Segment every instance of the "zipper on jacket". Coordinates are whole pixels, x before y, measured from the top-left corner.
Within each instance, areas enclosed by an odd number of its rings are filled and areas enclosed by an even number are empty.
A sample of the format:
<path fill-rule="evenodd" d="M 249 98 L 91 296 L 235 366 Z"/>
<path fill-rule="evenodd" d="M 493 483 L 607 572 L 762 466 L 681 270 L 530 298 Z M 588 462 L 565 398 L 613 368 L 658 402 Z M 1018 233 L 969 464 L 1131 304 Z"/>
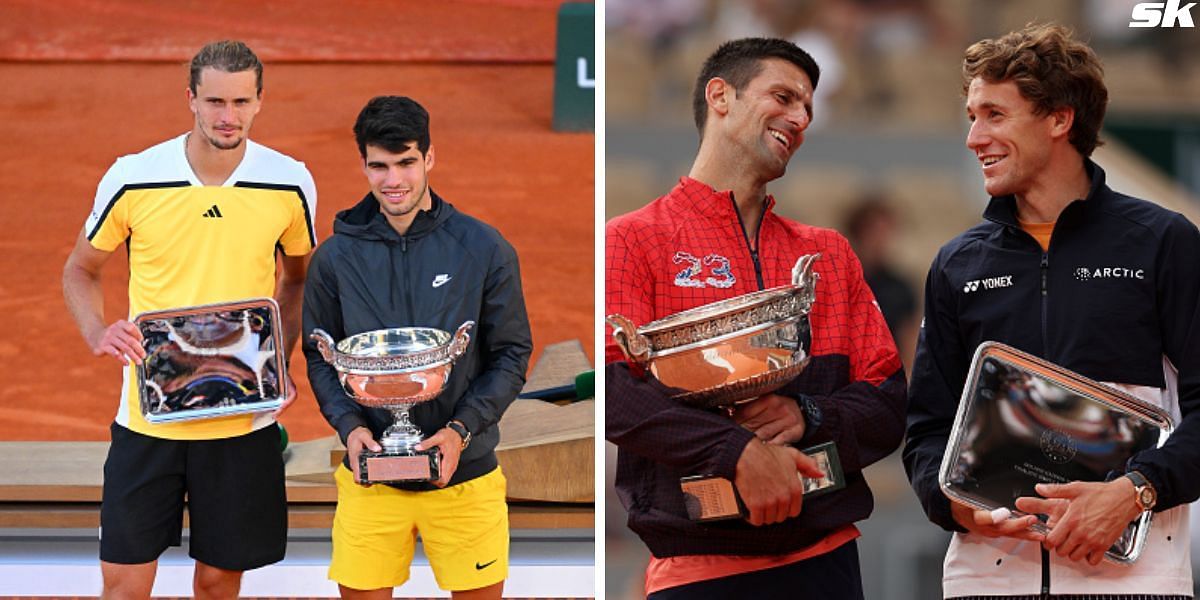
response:
<path fill-rule="evenodd" d="M 755 272 L 757 286 L 759 290 L 765 289 L 761 266 L 757 249 L 761 234 L 761 229 L 766 210 L 766 203 L 765 198 L 759 218 L 758 228 L 756 229 L 755 244 L 751 244 L 748 234 L 746 232 L 745 225 L 739 212 L 735 201 L 731 193 L 730 198 L 733 205 L 734 212 L 737 217 L 740 229 L 743 234 L 743 238 L 749 251 Z"/>
<path fill-rule="evenodd" d="M 1047 330 L 1048 310 L 1048 290 L 1047 286 L 1048 272 L 1048 252 L 1043 252 L 1041 256 L 1040 268 L 1041 278 L 1041 326 L 1042 350 L 1044 355 L 1049 355 Z"/>
<path fill-rule="evenodd" d="M 397 290 L 398 286 L 394 283 L 399 273 L 396 266 L 394 251 L 396 243 L 388 238 L 383 241 L 387 249 L 388 265 L 388 295 L 389 305 L 392 310 L 396 309 L 398 300 L 397 295 Z"/>
<path fill-rule="evenodd" d="M 1042 568 L 1042 575 L 1041 592 L 1040 597 L 1043 599 L 1048 599 L 1050 592 L 1050 558 L 1049 551 L 1043 547 L 1041 548 Z"/>
<path fill-rule="evenodd" d="M 407 255 L 407 236 L 401 236 L 402 266 L 402 277 L 405 281 L 404 286 L 404 318 L 411 322 L 415 319 L 415 315 L 413 311 L 412 290 L 413 286 L 408 276 L 410 273 Z"/>
<path fill-rule="evenodd" d="M 1049 356 L 1047 328 L 1048 312 L 1048 251 L 1043 251 L 1040 262 L 1041 288 L 1041 335 L 1043 356 Z M 1044 600 L 1049 598 L 1050 590 L 1050 556 L 1047 548 L 1041 547 L 1041 593 L 1040 598 Z"/>

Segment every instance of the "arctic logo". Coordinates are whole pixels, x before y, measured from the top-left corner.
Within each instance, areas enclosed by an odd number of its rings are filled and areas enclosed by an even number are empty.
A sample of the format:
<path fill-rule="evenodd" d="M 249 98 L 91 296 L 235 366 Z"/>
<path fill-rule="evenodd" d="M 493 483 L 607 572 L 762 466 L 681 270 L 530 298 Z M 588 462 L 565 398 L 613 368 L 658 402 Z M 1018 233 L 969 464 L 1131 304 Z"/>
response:
<path fill-rule="evenodd" d="M 1145 276 L 1144 269 L 1133 269 L 1121 267 L 1108 267 L 1098 268 L 1080 267 L 1075 270 L 1074 277 L 1079 281 L 1088 281 L 1094 279 L 1135 279 L 1144 280 Z"/>
<path fill-rule="evenodd" d="M 966 281 L 963 290 L 964 293 L 973 293 L 981 288 L 986 290 L 993 289 L 1011 287 L 1013 283 L 1011 275 L 1008 275 L 977 280 Z"/>
<path fill-rule="evenodd" d="M 1180 7 L 1181 0 L 1169 0 L 1165 2 L 1140 2 L 1133 7 L 1129 27 L 1137 27 L 1141 28 L 1156 27 L 1173 28 L 1177 21 L 1180 27 L 1190 28 L 1195 27 L 1189 10 L 1196 5 L 1194 1 Z"/>
<path fill-rule="evenodd" d="M 449 281 L 453 277 L 447 274 L 439 274 L 435 276 L 432 282 L 432 287 L 436 288 L 440 287 Z"/>

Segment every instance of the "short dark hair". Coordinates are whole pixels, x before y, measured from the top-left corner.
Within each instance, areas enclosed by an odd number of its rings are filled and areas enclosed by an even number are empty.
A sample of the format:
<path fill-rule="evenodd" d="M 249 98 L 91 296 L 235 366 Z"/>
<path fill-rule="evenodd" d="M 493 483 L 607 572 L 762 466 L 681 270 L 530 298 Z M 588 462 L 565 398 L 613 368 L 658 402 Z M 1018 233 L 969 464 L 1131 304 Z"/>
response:
<path fill-rule="evenodd" d="M 702 137 L 705 129 L 707 114 L 706 87 L 711 78 L 720 77 L 730 84 L 738 94 L 763 68 L 762 60 L 770 58 L 776 58 L 788 61 L 806 73 L 815 90 L 819 80 L 820 70 L 814 59 L 805 51 L 789 41 L 775 38 L 744 38 L 723 43 L 715 52 L 706 59 L 697 78 L 693 94 L 693 111 L 696 125 Z"/>
<path fill-rule="evenodd" d="M 420 104 L 408 97 L 394 96 L 379 96 L 371 99 L 358 115 L 354 128 L 355 137 L 361 156 L 365 158 L 367 145 L 374 145 L 394 153 L 402 153 L 415 141 L 420 152 L 424 157 L 430 146 L 429 114 Z"/>
<path fill-rule="evenodd" d="M 196 93 L 202 70 L 208 66 L 227 73 L 235 73 L 253 69 L 256 75 L 256 92 L 261 95 L 263 84 L 263 64 L 252 50 L 244 42 L 233 40 L 227 40 L 211 43 L 203 47 L 192 59 L 190 63 L 189 87 L 193 94 Z"/>
<path fill-rule="evenodd" d="M 1086 158 L 1100 145 L 1099 134 L 1106 110 L 1108 95 L 1099 58 L 1087 44 L 1074 38 L 1071 30 L 1056 24 L 1030 24 L 1020 31 L 1009 33 L 997 39 L 986 39 L 973 44 L 966 50 L 962 69 L 964 94 L 968 91 L 971 81 L 978 77 L 990 83 L 1013 82 L 1023 97 L 1033 103 L 1037 115 L 1045 115 L 1059 108 L 1072 107 L 1075 114 L 1068 141 Z"/>

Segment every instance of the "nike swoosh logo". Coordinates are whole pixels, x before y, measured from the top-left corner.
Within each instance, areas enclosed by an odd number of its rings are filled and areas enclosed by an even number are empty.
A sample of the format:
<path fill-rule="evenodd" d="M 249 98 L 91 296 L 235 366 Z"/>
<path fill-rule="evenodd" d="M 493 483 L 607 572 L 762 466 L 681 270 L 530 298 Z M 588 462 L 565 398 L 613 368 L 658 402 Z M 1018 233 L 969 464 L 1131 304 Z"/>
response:
<path fill-rule="evenodd" d="M 481 570 L 495 563 L 499 559 L 493 559 L 493 560 L 483 564 L 481 564 L 477 562 L 475 566 L 476 570 Z"/>
<path fill-rule="evenodd" d="M 443 285 L 449 281 L 453 277 L 446 275 L 437 275 L 432 282 L 432 287 L 437 288 Z"/>

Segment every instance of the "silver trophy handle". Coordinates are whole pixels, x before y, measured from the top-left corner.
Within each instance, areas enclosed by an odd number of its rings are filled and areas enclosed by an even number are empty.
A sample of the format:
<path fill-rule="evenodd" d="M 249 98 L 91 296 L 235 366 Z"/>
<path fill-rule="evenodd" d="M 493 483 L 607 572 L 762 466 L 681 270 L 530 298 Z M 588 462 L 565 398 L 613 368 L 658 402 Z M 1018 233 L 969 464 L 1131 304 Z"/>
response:
<path fill-rule="evenodd" d="M 619 314 L 613 314 L 605 318 L 608 324 L 613 327 L 613 338 L 630 362 L 645 366 L 649 361 L 650 355 L 650 347 L 648 339 L 643 335 L 638 333 L 636 325 L 627 318 Z"/>
<path fill-rule="evenodd" d="M 316 345 L 319 352 L 326 362 L 330 364 L 335 364 L 335 340 L 326 332 L 319 328 L 314 328 L 309 337 Z"/>
<path fill-rule="evenodd" d="M 454 334 L 450 349 L 450 357 L 452 361 L 457 360 L 466 350 L 469 344 L 471 337 L 468 332 L 474 327 L 475 322 L 468 320 L 461 325 Z"/>
<path fill-rule="evenodd" d="M 811 280 L 815 280 L 818 276 L 813 273 L 813 266 L 816 261 L 821 255 L 819 252 L 814 254 L 806 255 L 800 257 L 795 264 L 792 270 L 792 285 L 798 287 L 804 286 Z"/>

